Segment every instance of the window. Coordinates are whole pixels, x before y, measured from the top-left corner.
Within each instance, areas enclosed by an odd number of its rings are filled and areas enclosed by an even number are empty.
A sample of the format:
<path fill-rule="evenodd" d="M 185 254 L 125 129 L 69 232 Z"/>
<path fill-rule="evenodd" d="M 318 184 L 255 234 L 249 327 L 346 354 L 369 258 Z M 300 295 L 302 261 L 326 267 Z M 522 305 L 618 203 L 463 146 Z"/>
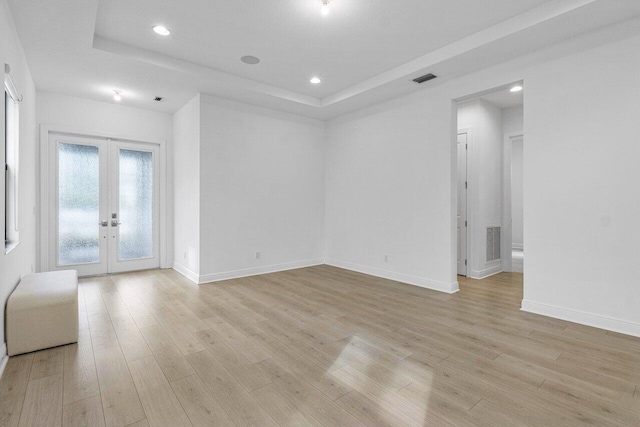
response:
<path fill-rule="evenodd" d="M 18 133 L 19 127 L 19 101 L 20 99 L 8 74 L 5 73 L 5 86 L 4 133 L 5 184 L 4 193 L 4 215 L 5 253 L 7 253 L 19 243 L 18 223 L 18 195 L 19 137 Z"/>

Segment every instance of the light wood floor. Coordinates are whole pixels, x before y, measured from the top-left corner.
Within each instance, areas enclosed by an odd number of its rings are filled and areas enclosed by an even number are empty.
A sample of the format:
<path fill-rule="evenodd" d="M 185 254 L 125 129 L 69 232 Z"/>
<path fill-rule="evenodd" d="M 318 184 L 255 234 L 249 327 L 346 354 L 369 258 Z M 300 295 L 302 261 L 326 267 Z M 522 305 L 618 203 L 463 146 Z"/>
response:
<path fill-rule="evenodd" d="M 482 281 L 462 280 L 460 293 L 448 295 L 325 266 L 196 286 L 169 269 L 81 280 L 80 291 L 80 343 L 10 358 L 0 384 L 0 426 L 93 425 L 97 426 L 340 425 L 416 425 L 425 426 L 470 425 L 497 426 L 640 425 L 640 339 L 530 314 L 518 311 L 522 295 L 521 275 L 504 273 Z"/>

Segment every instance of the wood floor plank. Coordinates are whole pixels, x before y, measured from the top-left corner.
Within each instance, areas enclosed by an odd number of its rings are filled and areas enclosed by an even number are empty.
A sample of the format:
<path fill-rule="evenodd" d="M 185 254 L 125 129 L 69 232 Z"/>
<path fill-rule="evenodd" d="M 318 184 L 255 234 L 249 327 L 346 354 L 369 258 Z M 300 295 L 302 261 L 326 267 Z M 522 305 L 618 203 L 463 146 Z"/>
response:
<path fill-rule="evenodd" d="M 163 329 L 183 355 L 186 355 L 204 350 L 204 348 L 195 336 L 174 316 L 174 318 L 169 321 L 164 321 L 160 320 L 160 323 Z"/>
<path fill-rule="evenodd" d="M 104 427 L 105 424 L 101 398 L 98 395 L 81 400 L 80 400 L 64 405 L 63 410 L 63 425 L 66 427 Z"/>
<path fill-rule="evenodd" d="M 253 391 L 252 395 L 280 426 L 322 426 L 319 422 L 301 408 L 288 396 L 275 385 L 271 383 Z"/>
<path fill-rule="evenodd" d="M 104 411 L 105 421 L 106 426 L 126 426 L 145 418 L 145 414 L 139 399 L 137 391 L 130 374 L 129 369 L 120 347 L 111 347 L 98 351 L 94 351 L 96 366 Z"/>
<path fill-rule="evenodd" d="M 353 390 L 335 401 L 335 402 L 365 425 L 386 426 L 404 426 L 407 424 L 391 412 L 380 406 L 357 391 Z"/>
<path fill-rule="evenodd" d="M 99 313 L 94 315 L 88 314 L 88 320 L 90 329 L 92 344 L 94 351 L 102 350 L 108 348 L 119 347 L 119 343 L 114 329 L 113 328 L 110 317 L 105 313 Z"/>
<path fill-rule="evenodd" d="M 450 425 L 445 420 L 425 410 L 418 405 L 392 390 L 386 388 L 375 382 L 365 375 L 347 366 L 331 373 L 383 408 L 393 413 L 407 423 L 411 425 L 423 425 L 427 424 L 440 425 Z"/>
<path fill-rule="evenodd" d="M 481 424 L 492 426 L 520 426 L 524 427 L 533 425 L 520 417 L 519 417 L 517 413 L 510 412 L 509 410 L 494 404 L 486 400 L 482 399 L 470 410 L 470 414 Z"/>
<path fill-rule="evenodd" d="M 19 424 L 20 427 L 29 427 L 36 426 L 40 427 L 56 426 L 60 426 L 62 422 L 62 409 L 63 379 L 61 373 L 29 381 L 27 388 Z"/>
<path fill-rule="evenodd" d="M 31 366 L 30 380 L 40 379 L 45 377 L 62 373 L 63 371 L 65 348 L 62 346 L 39 351 L 35 353 L 32 368 Z"/>
<path fill-rule="evenodd" d="M 127 313 L 126 315 L 120 317 L 112 318 L 112 324 L 117 336 L 120 346 L 127 361 L 131 361 L 151 356 L 151 352 L 137 326 L 132 316 Z"/>
<path fill-rule="evenodd" d="M 205 329 L 209 329 L 209 325 L 208 325 L 186 306 L 182 302 L 177 300 L 173 300 L 166 303 L 167 307 L 172 311 L 185 326 L 190 332 L 194 332 Z"/>
<path fill-rule="evenodd" d="M 257 339 L 261 339 L 262 344 L 275 356 L 273 359 L 286 365 L 288 371 L 305 380 L 332 400 L 336 399 L 352 390 L 349 386 L 334 377 L 330 375 L 331 366 L 324 368 L 318 366 L 314 363 L 306 358 L 304 353 L 300 352 L 288 345 L 278 341 L 277 337 L 267 334 L 254 336 Z M 272 359 L 268 359 L 258 364 L 261 365 Z"/>
<path fill-rule="evenodd" d="M 7 427 L 13 427 L 18 426 L 26 392 L 29 381 L 30 372 L 35 353 L 22 354 L 24 355 L 13 356 L 9 358 L 0 382 L 0 426 Z"/>
<path fill-rule="evenodd" d="M 555 382 L 551 380 L 547 380 L 539 387 L 539 391 L 549 393 L 550 397 L 562 401 L 566 401 L 577 406 L 582 405 L 589 411 L 596 414 L 604 423 L 611 421 L 621 425 L 633 425 L 640 426 L 640 413 L 625 409 L 613 403 L 609 403 L 581 390 Z"/>
<path fill-rule="evenodd" d="M 242 386 L 241 384 L 230 375 L 219 361 L 209 352 L 209 351 L 205 350 L 200 352 L 187 355 L 187 359 L 206 386 L 208 391 L 222 404 L 232 420 L 236 425 L 247 426 L 254 425 L 269 426 L 273 426 L 277 425 L 274 421 L 268 414 Z"/>
<path fill-rule="evenodd" d="M 233 423 L 219 402 L 207 391 L 206 387 L 198 375 L 193 375 L 171 382 L 171 386 L 193 425 L 197 427 L 218 426 L 232 425 Z"/>
<path fill-rule="evenodd" d="M 318 390 L 312 385 L 304 381 L 304 379 L 292 374 L 274 359 L 267 359 L 259 364 L 261 368 L 284 393 L 295 402 L 298 408 L 302 408 L 314 418 L 324 425 L 363 425 L 354 417 Z"/>
<path fill-rule="evenodd" d="M 196 332 L 196 336 L 209 351 L 244 388 L 250 392 L 271 382 L 257 367 L 247 361 L 243 356 L 211 329 Z"/>
<path fill-rule="evenodd" d="M 257 342 L 219 316 L 215 316 L 205 319 L 206 323 L 239 352 L 240 352 L 247 361 L 251 363 L 258 363 L 273 356 L 267 351 Z"/>
<path fill-rule="evenodd" d="M 141 329 L 142 334 L 158 364 L 169 381 L 173 381 L 188 376 L 193 375 L 195 372 L 179 350 L 163 329 L 158 323 Z"/>
<path fill-rule="evenodd" d="M 94 357 L 93 349 L 90 338 L 90 334 L 84 333 L 80 335 L 78 343 L 64 346 L 64 389 L 63 404 L 67 404 L 73 402 L 85 399 L 99 394 L 99 387 Z"/>
<path fill-rule="evenodd" d="M 175 426 L 190 426 L 191 424 L 179 401 L 153 356 L 129 362 L 132 377 L 137 389 L 139 397 L 145 412 L 147 420 L 152 427 Z"/>

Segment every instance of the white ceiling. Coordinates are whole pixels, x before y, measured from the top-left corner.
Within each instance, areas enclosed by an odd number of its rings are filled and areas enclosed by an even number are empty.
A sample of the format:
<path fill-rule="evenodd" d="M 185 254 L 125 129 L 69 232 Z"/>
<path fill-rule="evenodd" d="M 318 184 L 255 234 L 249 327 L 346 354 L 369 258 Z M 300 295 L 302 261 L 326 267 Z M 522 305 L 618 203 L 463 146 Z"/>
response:
<path fill-rule="evenodd" d="M 487 2 L 475 0 L 422 0 L 418 1 L 348 0 L 334 0 L 330 2 L 331 13 L 326 17 L 320 14 L 321 0 L 220 1 L 202 0 L 140 0 L 136 1 L 100 0 L 96 21 L 97 36 L 166 55 L 310 96 L 323 98 L 516 15 L 548 1 L 544 0 L 492 0 L 487 8 Z M 150 30 L 157 23 L 162 23 L 173 31 L 170 37 L 159 37 Z M 255 55 L 263 61 L 258 66 L 249 66 L 239 61 L 242 55 Z M 315 75 L 322 77 L 322 85 L 311 85 L 308 80 Z"/>
<path fill-rule="evenodd" d="M 507 108 L 523 105 L 524 95 L 524 90 L 519 92 L 512 93 L 509 87 L 508 87 L 480 96 L 479 98 L 492 104 L 502 109 Z"/>
<path fill-rule="evenodd" d="M 324 119 L 418 89 L 411 79 L 428 71 L 434 71 L 441 78 L 420 88 L 489 66 L 607 25 L 640 16 L 640 0 L 330 0 L 331 14 L 324 18 L 320 13 L 321 0 L 218 1 L 206 0 L 8 0 L 38 89 L 111 102 L 112 89 L 121 89 L 123 97 L 122 104 L 173 113 L 198 92 L 205 93 Z M 172 29 L 171 37 L 161 37 L 151 31 L 152 26 L 160 23 Z M 242 55 L 254 55 L 261 59 L 261 64 L 250 66 L 239 61 Z M 316 86 L 309 84 L 309 78 L 316 75 L 324 80 Z M 165 97 L 160 104 L 151 100 L 156 96 Z"/>

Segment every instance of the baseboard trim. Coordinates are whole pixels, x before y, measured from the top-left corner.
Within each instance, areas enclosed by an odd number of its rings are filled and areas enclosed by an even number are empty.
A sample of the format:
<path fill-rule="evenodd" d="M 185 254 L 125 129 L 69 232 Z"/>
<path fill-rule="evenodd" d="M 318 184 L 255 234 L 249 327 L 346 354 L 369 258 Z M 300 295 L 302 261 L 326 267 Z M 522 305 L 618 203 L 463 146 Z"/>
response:
<path fill-rule="evenodd" d="M 498 260 L 494 265 L 488 268 L 481 270 L 471 270 L 469 277 L 475 279 L 484 279 L 491 276 L 503 272 L 501 260 Z"/>
<path fill-rule="evenodd" d="M 386 279 L 400 282 L 420 287 L 447 293 L 452 294 L 459 291 L 459 286 L 458 282 L 448 283 L 432 280 L 425 278 L 405 274 L 351 263 L 334 259 L 326 259 L 325 263 L 332 266 L 362 273 Z"/>
<path fill-rule="evenodd" d="M 452 283 L 446 283 L 415 276 L 360 265 L 333 259 L 313 259 L 307 260 L 232 271 L 227 272 L 199 275 L 179 263 L 174 262 L 173 269 L 193 282 L 197 284 L 211 283 L 226 280 L 271 273 L 326 264 L 340 268 L 404 283 L 420 287 L 447 293 L 452 294 L 459 291 L 459 285 L 457 281 Z"/>
<path fill-rule="evenodd" d="M 200 275 L 198 279 L 198 284 L 210 283 L 220 281 L 270 273 L 314 266 L 324 264 L 324 260 L 320 258 L 316 259 L 298 261 L 287 263 L 270 265 L 246 269 L 225 272 Z"/>
<path fill-rule="evenodd" d="M 521 310 L 532 313 L 594 327 L 624 334 L 640 337 L 640 324 L 623 320 L 587 312 L 569 309 L 556 306 L 523 299 L 522 301 Z"/>
<path fill-rule="evenodd" d="M 199 278 L 198 274 L 192 271 L 188 268 L 184 266 L 179 263 L 174 261 L 173 265 L 173 269 L 193 282 L 197 284 L 199 283 Z"/>
<path fill-rule="evenodd" d="M 7 348 L 6 343 L 2 343 L 0 347 L 0 379 L 1 379 L 5 369 L 8 362 L 9 357 L 7 354 Z"/>

